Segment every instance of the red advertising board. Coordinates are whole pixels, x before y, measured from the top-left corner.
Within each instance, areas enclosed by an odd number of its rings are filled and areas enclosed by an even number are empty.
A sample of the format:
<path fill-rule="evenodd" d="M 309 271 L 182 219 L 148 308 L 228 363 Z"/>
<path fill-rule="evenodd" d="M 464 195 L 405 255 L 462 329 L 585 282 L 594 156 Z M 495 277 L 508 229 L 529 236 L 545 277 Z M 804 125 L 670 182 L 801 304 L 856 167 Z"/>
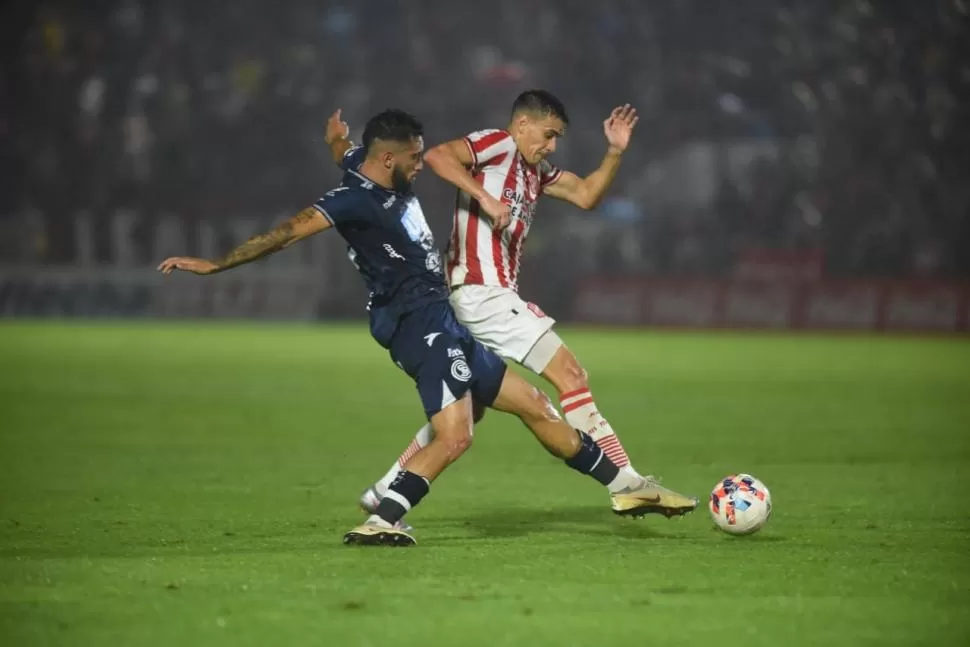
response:
<path fill-rule="evenodd" d="M 943 332 L 970 332 L 970 284 L 935 281 L 828 281 L 806 282 L 747 280 L 663 279 L 643 279 L 595 277 L 581 282 L 577 287 L 572 316 L 578 322 L 602 324 L 663 326 L 697 328 L 731 328 Z"/>

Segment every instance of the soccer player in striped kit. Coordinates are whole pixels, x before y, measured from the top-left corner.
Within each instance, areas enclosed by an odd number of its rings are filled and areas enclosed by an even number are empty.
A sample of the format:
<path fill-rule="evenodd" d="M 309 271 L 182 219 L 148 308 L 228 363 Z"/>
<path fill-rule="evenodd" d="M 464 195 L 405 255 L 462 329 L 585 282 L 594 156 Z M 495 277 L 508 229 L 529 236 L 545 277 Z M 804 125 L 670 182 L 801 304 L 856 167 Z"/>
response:
<path fill-rule="evenodd" d="M 615 483 L 618 492 L 627 487 L 653 487 L 658 502 L 650 511 L 673 517 L 694 510 L 698 501 L 659 485 L 654 478 L 641 476 L 635 469 L 614 430 L 598 409 L 582 366 L 553 329 L 554 320 L 518 295 L 517 286 L 522 250 L 534 218 L 538 197 L 548 195 L 590 211 L 598 205 L 615 176 L 638 119 L 635 109 L 628 105 L 615 108 L 603 124 L 608 148 L 600 167 L 584 178 L 558 168 L 547 159 L 564 133 L 569 121 L 562 102 L 545 90 L 530 90 L 520 95 L 513 104 L 510 122 L 505 130 L 481 130 L 434 147 L 426 153 L 425 160 L 435 173 L 458 188 L 446 270 L 451 291 L 450 300 L 459 321 L 486 347 L 542 376 L 557 389 L 562 413 L 571 426 L 588 434 L 628 478 Z M 367 511 L 376 509 L 386 489 L 406 462 L 433 438 L 433 429 L 425 424 L 386 475 L 362 494 L 360 504 Z M 328 143 L 344 131 L 343 125 L 332 118 L 328 125 Z M 623 514 L 623 497 L 610 496 L 613 510 Z"/>

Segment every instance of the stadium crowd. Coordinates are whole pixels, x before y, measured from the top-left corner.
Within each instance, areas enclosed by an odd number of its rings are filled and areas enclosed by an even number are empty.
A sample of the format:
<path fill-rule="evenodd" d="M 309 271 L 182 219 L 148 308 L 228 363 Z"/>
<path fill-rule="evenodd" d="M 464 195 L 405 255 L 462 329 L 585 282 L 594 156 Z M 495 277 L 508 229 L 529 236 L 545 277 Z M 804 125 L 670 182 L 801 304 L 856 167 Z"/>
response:
<path fill-rule="evenodd" d="M 748 248 L 817 248 L 823 250 L 829 275 L 970 277 L 970 8 L 966 1 L 882 2 L 863 0 L 738 0 L 734 2 L 607 0 L 497 0 L 487 3 L 382 0 L 261 2 L 256 0 L 109 0 L 19 2 L 0 8 L 6 80 L 0 87 L 0 220 L 8 223 L 0 255 L 14 255 L 23 242 L 10 233 L 25 212 L 45 214 L 43 263 L 72 261 L 71 215 L 80 209 L 102 215 L 119 208 L 196 218 L 302 207 L 337 179 L 322 141 L 324 119 L 338 105 L 353 127 L 384 106 L 400 106 L 423 118 L 431 142 L 506 123 L 508 104 L 521 89 L 538 85 L 562 96 L 573 122 L 555 161 L 582 174 L 594 168 L 605 148 L 600 123 L 614 105 L 630 101 L 642 115 L 635 142 L 608 200 L 592 215 L 547 200 L 529 246 L 529 272 L 550 277 L 567 254 L 572 267 L 671 274 L 716 274 L 728 271 L 739 251 Z M 451 189 L 426 175 L 418 189 L 439 241 L 448 240 Z"/>

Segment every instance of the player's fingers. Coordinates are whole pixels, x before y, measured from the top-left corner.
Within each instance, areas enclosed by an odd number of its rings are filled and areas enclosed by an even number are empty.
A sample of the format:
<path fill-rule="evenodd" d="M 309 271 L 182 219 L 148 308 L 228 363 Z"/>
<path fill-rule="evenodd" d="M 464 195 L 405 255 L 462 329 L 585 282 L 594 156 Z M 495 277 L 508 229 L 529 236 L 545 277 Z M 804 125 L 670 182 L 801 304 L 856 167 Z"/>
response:
<path fill-rule="evenodd" d="M 639 117 L 637 116 L 635 117 L 634 117 L 630 124 L 631 129 L 632 128 L 635 127 L 639 120 Z"/>

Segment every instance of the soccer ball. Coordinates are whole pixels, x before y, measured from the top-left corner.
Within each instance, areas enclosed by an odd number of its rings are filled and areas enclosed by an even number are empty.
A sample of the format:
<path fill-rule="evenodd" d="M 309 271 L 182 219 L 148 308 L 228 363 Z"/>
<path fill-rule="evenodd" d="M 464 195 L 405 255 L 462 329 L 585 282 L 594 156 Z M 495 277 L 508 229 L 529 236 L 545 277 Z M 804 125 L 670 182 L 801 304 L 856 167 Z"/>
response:
<path fill-rule="evenodd" d="M 748 474 L 736 474 L 725 477 L 714 488 L 709 499 L 709 510 L 713 520 L 718 528 L 732 535 L 747 535 L 758 531 L 767 521 L 771 513 L 771 499 L 770 492 L 761 481 Z"/>

